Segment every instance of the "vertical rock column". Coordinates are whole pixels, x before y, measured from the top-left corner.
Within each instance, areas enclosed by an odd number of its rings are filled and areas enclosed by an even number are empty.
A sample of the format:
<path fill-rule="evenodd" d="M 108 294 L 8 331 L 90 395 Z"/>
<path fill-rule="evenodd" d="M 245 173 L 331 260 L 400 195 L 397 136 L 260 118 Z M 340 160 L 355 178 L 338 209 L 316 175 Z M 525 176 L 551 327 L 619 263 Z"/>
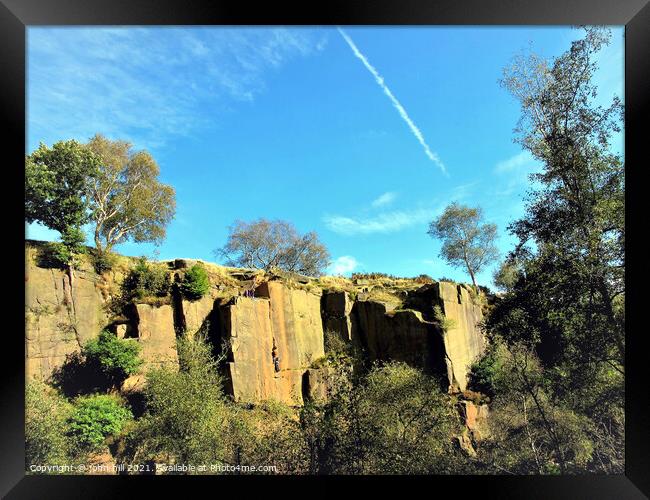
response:
<path fill-rule="evenodd" d="M 466 391 L 468 380 L 468 375 L 471 365 L 483 352 L 485 348 L 485 342 L 484 337 L 478 326 L 483 317 L 480 305 L 475 304 L 465 286 L 446 282 L 437 282 L 442 311 L 447 319 L 451 321 L 451 325 L 443 335 L 446 354 L 447 369 L 450 385 L 453 390 Z"/>

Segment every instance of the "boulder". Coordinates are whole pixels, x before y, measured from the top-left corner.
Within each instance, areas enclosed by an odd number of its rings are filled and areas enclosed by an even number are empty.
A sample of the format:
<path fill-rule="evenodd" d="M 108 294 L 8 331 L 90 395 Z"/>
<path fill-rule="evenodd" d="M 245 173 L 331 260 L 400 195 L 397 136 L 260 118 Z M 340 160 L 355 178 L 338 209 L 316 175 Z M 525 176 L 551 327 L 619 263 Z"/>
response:
<path fill-rule="evenodd" d="M 460 415 L 463 422 L 475 442 L 485 439 L 489 434 L 487 422 L 489 414 L 489 408 L 487 404 L 478 405 L 471 401 L 459 401 L 458 406 Z"/>

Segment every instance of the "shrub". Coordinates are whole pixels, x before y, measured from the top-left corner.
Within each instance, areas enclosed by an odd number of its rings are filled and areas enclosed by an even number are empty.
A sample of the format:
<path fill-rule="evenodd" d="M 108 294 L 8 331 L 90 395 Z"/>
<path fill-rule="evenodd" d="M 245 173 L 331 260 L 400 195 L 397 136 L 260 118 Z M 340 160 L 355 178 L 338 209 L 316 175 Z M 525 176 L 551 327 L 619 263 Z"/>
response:
<path fill-rule="evenodd" d="M 485 351 L 483 355 L 474 362 L 471 366 L 469 376 L 470 385 L 474 390 L 487 395 L 492 398 L 499 392 L 499 380 L 505 357 L 504 348 L 499 344 L 493 344 Z"/>
<path fill-rule="evenodd" d="M 31 380 L 26 384 L 25 401 L 25 458 L 27 470 L 30 465 L 49 464 L 62 464 L 67 462 L 69 457 L 69 443 L 64 432 L 64 424 L 71 411 L 71 405 L 53 389 L 42 382 L 35 380 Z"/>
<path fill-rule="evenodd" d="M 111 270 L 115 265 L 117 260 L 116 255 L 110 252 L 105 251 L 101 252 L 95 252 L 93 255 L 93 266 L 97 274 L 102 274 L 106 272 Z"/>
<path fill-rule="evenodd" d="M 140 300 L 146 297 L 163 297 L 168 295 L 170 290 L 170 285 L 169 272 L 163 266 L 154 264 L 149 264 L 145 257 L 141 257 L 136 265 L 130 272 L 125 279 L 123 283 L 123 290 L 127 299 L 135 299 Z"/>
<path fill-rule="evenodd" d="M 179 285 L 180 290 L 183 295 L 190 300 L 198 300 L 207 294 L 210 289 L 210 284 L 208 274 L 205 268 L 201 265 L 195 264 L 187 271 Z"/>
<path fill-rule="evenodd" d="M 112 395 L 92 395 L 77 398 L 74 404 L 75 409 L 68 420 L 67 434 L 74 439 L 79 452 L 95 451 L 100 449 L 108 436 L 117 435 L 122 429 L 125 423 L 133 418 L 131 411 L 125 407 L 120 399 Z"/>
<path fill-rule="evenodd" d="M 438 390 L 437 382 L 416 369 L 402 363 L 376 364 L 360 383 L 337 393 L 322 406 L 307 403 L 301 411 L 301 421 L 312 459 L 311 473 L 340 474 L 402 474 L 443 473 L 458 470 L 457 466 L 463 457 L 453 449 L 451 435 L 459 430 L 458 416 L 448 397 Z"/>
<path fill-rule="evenodd" d="M 115 335 L 108 331 L 104 330 L 100 334 L 97 339 L 93 339 L 86 343 L 82 351 L 83 356 L 88 364 L 95 366 L 114 384 L 119 383 L 132 374 L 136 373 L 142 362 L 139 356 L 141 348 L 139 344 L 130 340 L 118 339 Z"/>
<path fill-rule="evenodd" d="M 83 232 L 76 228 L 70 228 L 61 234 L 61 242 L 48 242 L 41 250 L 39 256 L 39 266 L 51 268 L 49 267 L 65 269 L 69 266 L 76 267 L 80 264 L 78 256 L 86 251 L 83 245 L 85 238 Z"/>
<path fill-rule="evenodd" d="M 442 330 L 446 333 L 450 329 L 455 328 L 456 322 L 452 319 L 446 317 L 439 305 L 435 305 L 433 309 L 434 309 L 434 318 Z"/>
<path fill-rule="evenodd" d="M 153 370 L 147 374 L 147 384 L 145 388 L 145 414 L 125 440 L 125 459 L 138 461 L 153 460 L 161 456 L 179 463 L 214 463 L 224 460 L 229 444 L 234 438 L 228 430 L 228 411 L 222 389 L 222 380 L 217 369 L 217 362 L 212 355 L 211 346 L 199 337 L 194 339 L 182 337 L 178 339 L 179 371 L 163 369 Z"/>

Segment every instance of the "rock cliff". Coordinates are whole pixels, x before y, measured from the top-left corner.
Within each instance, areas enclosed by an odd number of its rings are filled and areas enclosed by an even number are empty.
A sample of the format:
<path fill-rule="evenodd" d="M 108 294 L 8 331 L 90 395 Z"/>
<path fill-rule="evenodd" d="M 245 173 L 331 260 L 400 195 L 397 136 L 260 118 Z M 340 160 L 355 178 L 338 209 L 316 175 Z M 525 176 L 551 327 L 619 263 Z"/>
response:
<path fill-rule="evenodd" d="M 41 245 L 29 241 L 26 248 L 26 370 L 29 377 L 47 378 L 87 341 L 107 327 L 118 336 L 134 339 L 142 344 L 143 374 L 149 368 L 163 366 L 177 370 L 176 337 L 204 331 L 226 360 L 227 389 L 236 400 L 247 402 L 274 399 L 298 406 L 308 397 L 322 397 L 326 392 L 328 373 L 315 362 L 325 356 L 325 331 L 361 348 L 369 360 L 399 360 L 442 376 L 453 391 L 466 390 L 468 367 L 484 348 L 484 339 L 478 327 L 482 317 L 479 301 L 466 286 L 445 282 L 426 284 L 410 279 L 356 280 L 328 277 L 317 279 L 284 273 L 273 274 L 206 264 L 212 287 L 208 295 L 197 301 L 186 300 L 176 293 L 161 301 L 151 303 L 131 303 L 116 312 L 114 304 L 121 280 L 135 262 L 123 257 L 119 269 L 103 275 L 96 274 L 88 262 L 82 263 L 71 281 L 67 272 L 42 264 Z M 178 280 L 189 263 L 183 260 L 164 262 L 172 280 Z M 138 387 L 143 376 L 135 376 L 125 386 Z M 441 322 L 437 309 L 446 320 Z"/>

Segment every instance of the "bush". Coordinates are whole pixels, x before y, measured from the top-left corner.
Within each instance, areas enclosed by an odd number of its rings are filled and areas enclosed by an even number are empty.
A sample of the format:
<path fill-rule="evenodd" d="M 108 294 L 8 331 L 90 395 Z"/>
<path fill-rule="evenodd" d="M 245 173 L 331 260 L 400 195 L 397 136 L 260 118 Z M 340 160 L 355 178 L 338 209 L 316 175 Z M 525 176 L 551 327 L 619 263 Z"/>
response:
<path fill-rule="evenodd" d="M 72 227 L 61 234 L 61 242 L 48 242 L 41 251 L 39 257 L 39 265 L 46 267 L 51 267 L 64 269 L 69 266 L 76 267 L 79 265 L 78 255 L 85 253 L 85 248 L 83 244 L 85 240 L 85 235 L 80 229 Z"/>
<path fill-rule="evenodd" d="M 186 272 L 179 286 L 181 293 L 190 300 L 198 300 L 207 294 L 210 289 L 210 284 L 208 274 L 205 268 L 201 265 L 195 264 Z"/>
<path fill-rule="evenodd" d="M 69 443 L 64 432 L 65 423 L 71 411 L 71 405 L 53 389 L 41 381 L 31 380 L 26 384 L 25 417 L 25 458 L 27 471 L 30 465 L 64 464 L 68 462 L 69 456 Z"/>
<path fill-rule="evenodd" d="M 416 369 L 402 363 L 376 364 L 360 383 L 338 392 L 323 405 L 308 403 L 300 410 L 303 432 L 312 456 L 310 473 L 339 474 L 411 474 L 456 472 L 463 458 L 453 447 L 451 436 L 460 430 L 458 416 L 448 397 L 439 390 L 437 382 Z"/>
<path fill-rule="evenodd" d="M 93 264 L 96 274 L 102 274 L 111 270 L 115 266 L 117 258 L 113 253 L 105 251 L 101 252 L 95 252 L 93 255 Z"/>
<path fill-rule="evenodd" d="M 484 394 L 492 398 L 500 391 L 499 380 L 502 371 L 506 356 L 503 346 L 499 344 L 491 344 L 481 357 L 476 360 L 471 366 L 469 376 L 469 384 L 474 390 Z"/>
<path fill-rule="evenodd" d="M 162 266 L 154 264 L 152 265 L 147 262 L 146 258 L 141 257 L 136 265 L 130 272 L 125 279 L 123 283 L 123 290 L 127 299 L 133 299 L 140 300 L 146 297 L 163 297 L 169 295 L 170 287 L 169 271 Z"/>
<path fill-rule="evenodd" d="M 115 335 L 105 330 L 100 333 L 99 338 L 88 341 L 82 351 L 82 353 L 87 363 L 98 368 L 101 373 L 106 376 L 109 381 L 114 384 L 120 383 L 129 376 L 136 373 L 142 362 L 139 356 L 141 346 L 137 343 L 130 340 L 118 339 Z"/>
<path fill-rule="evenodd" d="M 209 464 L 223 461 L 233 437 L 228 430 L 228 411 L 222 389 L 222 381 L 217 369 L 217 363 L 211 352 L 211 346 L 200 338 L 192 339 L 182 337 L 178 339 L 179 372 L 163 369 L 153 370 L 147 374 L 147 384 L 145 390 L 145 414 L 125 440 L 125 460 L 141 462 L 161 457 L 179 463 Z"/>
<path fill-rule="evenodd" d="M 67 434 L 74 439 L 78 450 L 82 452 L 96 451 L 101 449 L 107 437 L 119 434 L 125 423 L 133 418 L 131 411 L 125 407 L 121 400 L 112 395 L 93 395 L 80 397 L 75 402 L 75 409 L 68 420 Z"/>
<path fill-rule="evenodd" d="M 433 309 L 434 309 L 434 318 L 444 333 L 449 332 L 447 331 L 456 327 L 456 323 L 454 319 L 446 317 L 439 305 L 435 305 Z"/>

